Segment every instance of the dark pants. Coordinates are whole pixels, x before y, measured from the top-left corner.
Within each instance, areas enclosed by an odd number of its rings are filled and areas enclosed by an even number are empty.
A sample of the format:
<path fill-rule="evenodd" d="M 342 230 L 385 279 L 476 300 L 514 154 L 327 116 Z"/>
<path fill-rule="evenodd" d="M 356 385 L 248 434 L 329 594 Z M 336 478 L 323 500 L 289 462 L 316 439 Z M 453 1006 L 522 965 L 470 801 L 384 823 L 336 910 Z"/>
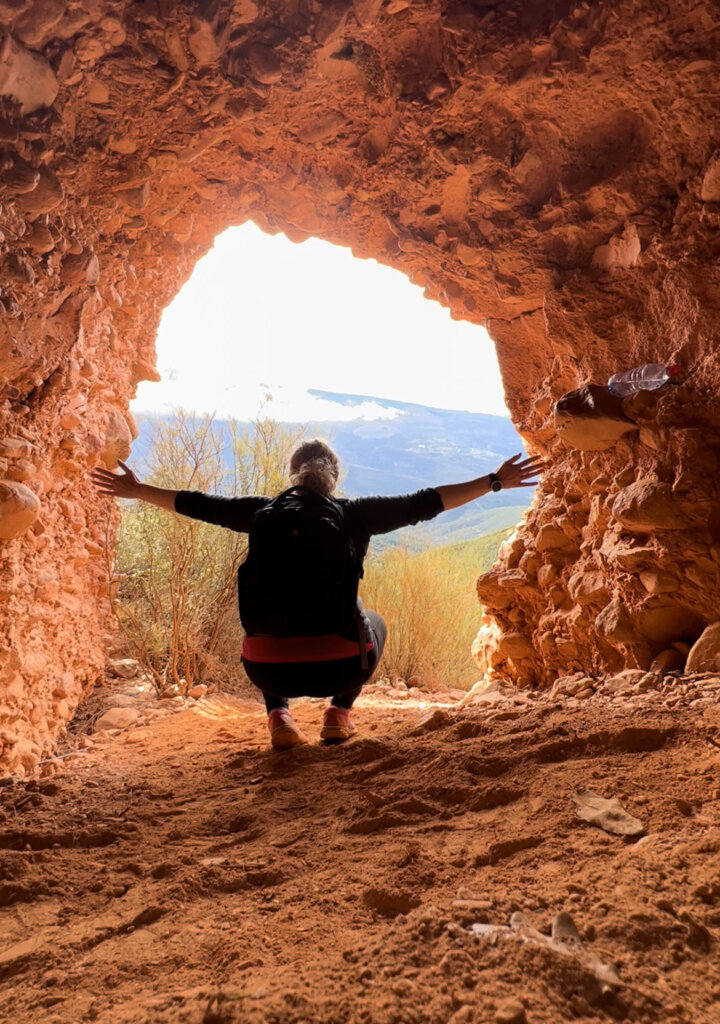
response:
<path fill-rule="evenodd" d="M 360 656 L 339 660 L 287 663 L 253 662 L 243 658 L 243 665 L 250 680 L 262 693 L 268 713 L 276 708 L 288 708 L 288 699 L 302 696 L 317 697 L 332 697 L 332 705 L 348 711 L 359 695 L 364 684 L 369 681 L 381 658 L 387 634 L 386 624 L 376 612 L 364 610 L 373 636 L 374 649 L 368 652 L 368 668 L 362 668 Z"/>

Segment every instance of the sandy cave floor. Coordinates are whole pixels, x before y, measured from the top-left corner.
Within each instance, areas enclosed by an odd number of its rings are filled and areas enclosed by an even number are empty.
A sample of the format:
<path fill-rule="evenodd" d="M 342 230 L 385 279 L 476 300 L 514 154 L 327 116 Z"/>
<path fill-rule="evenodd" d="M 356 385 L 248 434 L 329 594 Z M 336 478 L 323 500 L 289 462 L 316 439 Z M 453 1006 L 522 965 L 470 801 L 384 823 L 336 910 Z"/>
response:
<path fill-rule="evenodd" d="M 622 697 L 601 691 L 588 700 L 512 695 L 460 710 L 447 699 L 436 704 L 373 688 L 357 703 L 358 736 L 345 746 L 323 747 L 316 742 L 323 701 L 297 702 L 296 718 L 314 742 L 286 754 L 268 748 L 260 705 L 236 698 L 210 697 L 108 738 L 68 759 L 52 777 L 0 787 L 0 1021 L 74 1024 L 79 1021 L 220 1024 L 224 1022 L 389 1022 L 544 1024 L 575 1021 L 720 1022 L 720 678 Z M 611 835 L 576 818 L 572 793 L 582 787 L 621 801 L 648 829 L 640 840 Z M 551 920 L 562 910 L 570 912 L 583 940 L 580 948 L 548 941 Z M 614 968 L 623 984 L 604 988 L 597 981 L 598 963 Z"/>

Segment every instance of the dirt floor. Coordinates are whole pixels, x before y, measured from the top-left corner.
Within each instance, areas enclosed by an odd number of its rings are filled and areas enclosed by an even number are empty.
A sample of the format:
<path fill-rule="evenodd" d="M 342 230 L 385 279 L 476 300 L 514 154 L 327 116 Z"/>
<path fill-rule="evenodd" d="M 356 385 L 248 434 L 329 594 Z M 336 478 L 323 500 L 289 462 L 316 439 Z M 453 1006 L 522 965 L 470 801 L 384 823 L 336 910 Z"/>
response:
<path fill-rule="evenodd" d="M 492 694 L 468 707 L 376 686 L 360 699 L 356 713 L 359 735 L 346 745 L 326 747 L 317 743 L 322 701 L 299 701 L 295 716 L 314 741 L 289 753 L 271 752 L 259 704 L 228 697 L 174 702 L 170 713 L 154 706 L 126 731 L 97 734 L 98 742 L 69 756 L 44 779 L 4 785 L 0 796 L 0 1021 L 74 1024 L 82 1021 L 218 1024 L 225 1022 L 558 1024 L 575 1020 L 716 1024 L 720 1019 L 720 678 L 673 679 L 656 689 L 601 685 L 586 698 Z M 582 788 L 619 801 L 646 826 L 643 838 L 611 834 L 578 818 L 573 794 Z"/>

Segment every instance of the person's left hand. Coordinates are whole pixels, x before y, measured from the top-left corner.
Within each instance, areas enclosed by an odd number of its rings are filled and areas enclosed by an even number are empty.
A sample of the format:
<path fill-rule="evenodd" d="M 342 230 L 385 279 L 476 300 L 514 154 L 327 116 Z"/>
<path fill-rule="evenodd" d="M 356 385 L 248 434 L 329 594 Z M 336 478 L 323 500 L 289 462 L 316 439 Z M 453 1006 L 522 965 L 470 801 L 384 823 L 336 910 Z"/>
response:
<path fill-rule="evenodd" d="M 522 458 L 522 453 L 518 453 L 502 464 L 496 472 L 496 476 L 500 479 L 504 489 L 508 489 L 520 487 L 535 487 L 540 482 L 535 478 L 541 473 L 545 466 L 544 460 L 538 457 Z"/>

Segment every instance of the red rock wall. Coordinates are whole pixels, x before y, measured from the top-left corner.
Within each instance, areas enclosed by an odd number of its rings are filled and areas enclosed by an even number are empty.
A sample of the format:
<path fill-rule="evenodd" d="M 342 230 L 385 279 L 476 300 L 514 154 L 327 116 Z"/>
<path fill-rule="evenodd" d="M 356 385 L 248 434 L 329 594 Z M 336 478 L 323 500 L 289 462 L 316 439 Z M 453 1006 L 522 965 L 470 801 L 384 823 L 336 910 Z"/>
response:
<path fill-rule="evenodd" d="M 550 469 L 528 521 L 480 592 L 498 624 L 489 657 L 497 670 L 522 681 L 546 683 L 560 673 L 647 662 L 660 647 L 697 631 L 718 605 L 714 516 L 717 268 L 720 180 L 716 102 L 717 7 L 711 1 L 570 3 L 485 0 L 451 3 L 398 0 L 129 2 L 0 0 L 0 380 L 0 616 L 0 761 L 11 771 L 28 770 L 46 751 L 101 667 L 108 620 L 106 542 L 115 520 L 87 485 L 88 468 L 126 455 L 134 430 L 126 408 L 137 382 L 154 376 L 153 341 L 159 315 L 220 229 L 248 218 L 299 241 L 314 234 L 398 267 L 461 318 L 488 323 L 498 347 L 510 409 L 527 438 L 549 456 Z M 653 358 L 679 358 L 695 371 L 685 387 L 635 410 L 648 424 L 601 452 L 565 448 L 551 418 L 552 403 L 565 392 L 623 366 Z M 674 526 L 652 521 L 658 501 Z"/>

